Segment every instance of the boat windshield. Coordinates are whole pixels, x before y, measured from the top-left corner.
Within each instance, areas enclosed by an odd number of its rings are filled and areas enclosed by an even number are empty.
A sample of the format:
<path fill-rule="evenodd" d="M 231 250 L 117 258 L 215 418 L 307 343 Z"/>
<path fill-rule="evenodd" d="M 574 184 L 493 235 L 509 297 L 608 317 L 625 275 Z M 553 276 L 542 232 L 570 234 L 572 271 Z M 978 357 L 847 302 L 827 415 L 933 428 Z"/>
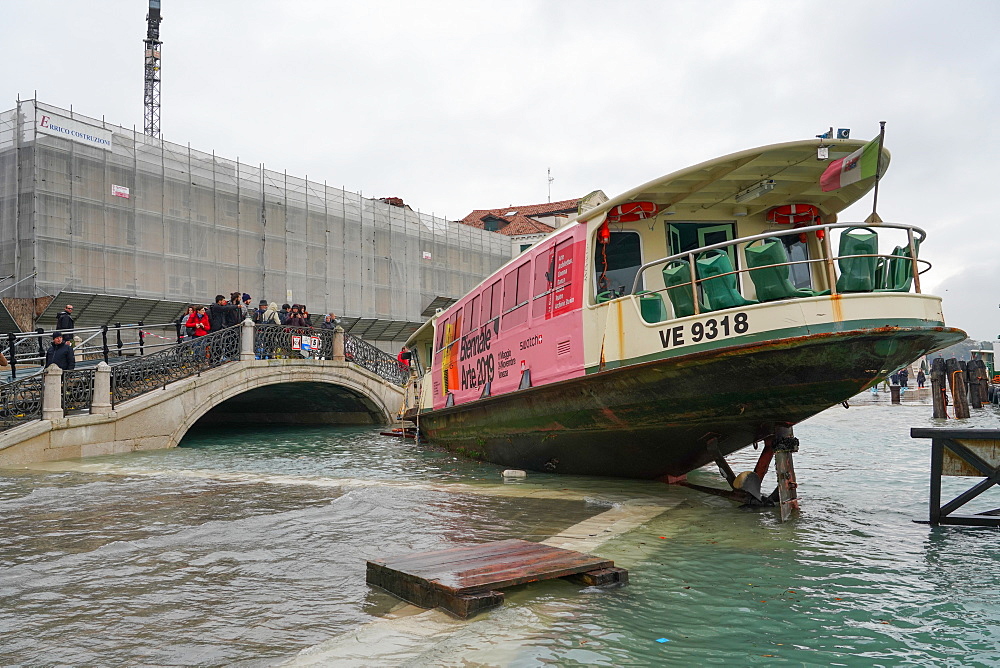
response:
<path fill-rule="evenodd" d="M 631 293 L 633 284 L 642 262 L 640 235 L 634 231 L 611 231 L 608 244 L 595 243 L 595 254 L 594 261 L 597 293 L 600 297 L 604 293 L 612 293 L 604 297 L 611 298 Z M 643 288 L 641 278 L 639 288 Z"/>

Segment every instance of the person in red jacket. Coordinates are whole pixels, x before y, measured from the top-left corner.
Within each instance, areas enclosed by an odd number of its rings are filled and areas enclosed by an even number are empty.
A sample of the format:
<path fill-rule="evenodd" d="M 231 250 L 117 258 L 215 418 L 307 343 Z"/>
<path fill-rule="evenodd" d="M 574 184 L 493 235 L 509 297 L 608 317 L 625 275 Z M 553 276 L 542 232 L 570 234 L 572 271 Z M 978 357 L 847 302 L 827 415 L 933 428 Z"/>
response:
<path fill-rule="evenodd" d="M 189 317 L 185 325 L 191 331 L 193 328 L 193 335 L 195 338 L 205 336 L 211 329 L 210 321 L 207 312 L 206 306 L 197 306 L 195 310 Z"/>

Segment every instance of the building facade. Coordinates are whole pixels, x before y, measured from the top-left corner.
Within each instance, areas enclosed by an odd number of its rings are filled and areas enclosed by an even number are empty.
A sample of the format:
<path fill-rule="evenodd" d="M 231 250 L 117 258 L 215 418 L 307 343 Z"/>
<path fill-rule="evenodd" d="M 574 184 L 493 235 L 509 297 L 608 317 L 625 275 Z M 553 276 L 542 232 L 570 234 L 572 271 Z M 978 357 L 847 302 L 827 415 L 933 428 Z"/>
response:
<path fill-rule="evenodd" d="M 47 328 L 64 301 L 101 302 L 102 294 L 152 306 L 150 317 L 237 290 L 271 301 L 306 304 L 314 315 L 333 311 L 367 332 L 370 340 L 399 341 L 421 321 L 427 306 L 439 298 L 458 298 L 511 257 L 510 238 L 411 210 L 397 200 L 371 199 L 322 183 L 216 156 L 29 99 L 0 114 L 0 278 L 0 297 L 8 307 L 16 300 L 56 298 L 36 317 Z M 101 324 L 110 307 L 106 304 L 89 312 L 77 305 L 78 325 Z"/>

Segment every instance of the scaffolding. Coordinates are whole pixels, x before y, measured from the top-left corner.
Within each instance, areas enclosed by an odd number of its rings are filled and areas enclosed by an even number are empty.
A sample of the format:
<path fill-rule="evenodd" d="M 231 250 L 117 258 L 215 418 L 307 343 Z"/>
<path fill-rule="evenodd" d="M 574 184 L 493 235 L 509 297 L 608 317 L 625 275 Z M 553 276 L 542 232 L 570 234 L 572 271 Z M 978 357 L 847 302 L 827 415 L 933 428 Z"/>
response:
<path fill-rule="evenodd" d="M 36 276 L 3 296 L 34 297 L 62 292 L 124 296 L 204 304 L 218 294 L 239 290 L 270 301 L 306 304 L 314 315 L 329 312 L 348 317 L 420 322 L 422 309 L 438 296 L 461 297 L 512 256 L 509 238 L 322 183 L 207 153 L 29 99 L 0 114 L 0 275 Z"/>

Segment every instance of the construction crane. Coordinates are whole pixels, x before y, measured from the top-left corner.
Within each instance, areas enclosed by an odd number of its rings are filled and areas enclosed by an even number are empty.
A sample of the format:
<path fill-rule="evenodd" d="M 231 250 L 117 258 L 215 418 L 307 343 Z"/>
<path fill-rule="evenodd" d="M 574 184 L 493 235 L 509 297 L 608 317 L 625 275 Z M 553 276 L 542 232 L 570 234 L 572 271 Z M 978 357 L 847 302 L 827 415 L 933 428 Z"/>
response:
<path fill-rule="evenodd" d="M 147 15 L 147 34 L 144 43 L 144 133 L 149 136 L 155 137 L 160 134 L 160 59 L 162 43 L 159 38 L 159 26 L 162 19 L 160 11 L 161 7 L 161 0 L 149 0 L 149 11 Z"/>

